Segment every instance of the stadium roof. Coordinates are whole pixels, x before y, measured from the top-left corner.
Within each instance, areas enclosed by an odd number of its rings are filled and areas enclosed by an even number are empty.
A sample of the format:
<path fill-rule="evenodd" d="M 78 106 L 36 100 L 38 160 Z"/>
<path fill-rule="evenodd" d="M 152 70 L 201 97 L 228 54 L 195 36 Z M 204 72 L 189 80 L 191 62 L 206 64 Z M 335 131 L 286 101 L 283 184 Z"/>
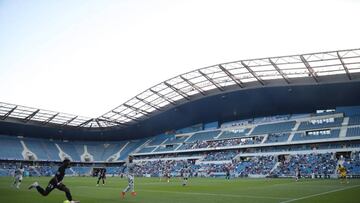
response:
<path fill-rule="evenodd" d="M 312 79 L 314 84 L 321 83 L 322 77 L 333 75 L 344 75 L 347 80 L 353 80 L 353 73 L 360 73 L 360 49 L 351 49 L 347 50 L 343 50 L 295 55 L 262 58 L 256 59 L 242 60 L 219 64 L 199 69 L 176 76 L 160 83 L 142 92 L 119 106 L 97 118 L 91 118 L 28 107 L 5 103 L 0 103 L 0 119 L 3 120 L 15 119 L 25 123 L 30 122 L 40 123 L 43 125 L 51 125 L 68 126 L 86 128 L 125 127 L 150 117 L 155 113 L 163 111 L 169 107 L 176 106 L 200 97 L 204 97 L 215 94 L 218 92 L 226 92 L 228 88 L 236 86 L 239 89 L 245 89 L 253 86 L 249 84 L 257 83 L 260 86 L 266 86 L 275 80 L 281 80 L 286 84 L 292 85 L 294 81 L 301 79 Z"/>

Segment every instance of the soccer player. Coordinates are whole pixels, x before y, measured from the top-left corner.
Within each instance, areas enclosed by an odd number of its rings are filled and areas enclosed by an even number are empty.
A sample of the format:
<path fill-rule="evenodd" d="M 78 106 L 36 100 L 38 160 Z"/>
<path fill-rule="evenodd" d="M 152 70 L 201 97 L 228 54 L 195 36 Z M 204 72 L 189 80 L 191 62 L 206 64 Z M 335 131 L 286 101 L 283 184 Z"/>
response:
<path fill-rule="evenodd" d="M 347 179 L 347 171 L 345 167 L 340 165 L 339 163 L 338 167 L 337 171 L 338 171 L 340 179 L 342 180 L 340 181 L 341 183 L 342 184 L 346 182 L 346 183 L 350 183 L 349 182 Z"/>
<path fill-rule="evenodd" d="M 24 169 L 22 165 L 20 165 L 20 167 L 15 170 L 14 179 L 14 181 L 13 186 L 17 188 L 18 190 L 20 187 L 20 185 L 22 181 L 23 177 Z"/>
<path fill-rule="evenodd" d="M 296 166 L 295 171 L 295 180 L 298 181 L 299 181 L 299 180 L 301 177 L 300 170 L 299 166 Z"/>
<path fill-rule="evenodd" d="M 70 161 L 69 159 L 65 159 L 62 163 L 62 164 L 58 169 L 58 170 L 55 175 L 49 182 L 45 190 L 37 183 L 39 182 L 35 182 L 29 186 L 29 190 L 30 189 L 36 188 L 39 193 L 44 196 L 47 196 L 50 192 L 56 188 L 57 189 L 61 191 L 65 192 L 67 200 L 72 203 L 79 203 L 79 201 L 74 201 L 72 198 L 72 196 L 69 189 L 62 183 L 62 181 L 64 178 L 65 174 L 65 170 L 70 167 Z"/>
<path fill-rule="evenodd" d="M 102 178 L 103 185 L 105 185 L 106 173 L 106 168 L 102 168 L 101 170 L 100 168 L 99 175 L 97 182 L 97 185 L 95 186 L 99 186 L 99 183 Z"/>
<path fill-rule="evenodd" d="M 124 164 L 123 172 L 123 174 L 126 168 L 128 169 L 127 171 L 128 185 L 121 193 L 121 198 L 124 199 L 125 197 L 126 192 L 129 192 L 131 189 L 131 194 L 132 196 L 136 196 L 138 194 L 135 192 L 134 185 L 134 178 L 135 168 L 139 166 L 134 163 L 133 162 L 133 157 L 131 156 L 128 157 L 128 162 Z"/>
<path fill-rule="evenodd" d="M 225 166 L 225 171 L 226 175 L 225 179 L 230 180 L 230 166 Z"/>
<path fill-rule="evenodd" d="M 183 181 L 182 186 L 186 186 L 188 181 L 188 179 L 190 175 L 190 171 L 189 167 L 185 166 L 182 171 Z"/>

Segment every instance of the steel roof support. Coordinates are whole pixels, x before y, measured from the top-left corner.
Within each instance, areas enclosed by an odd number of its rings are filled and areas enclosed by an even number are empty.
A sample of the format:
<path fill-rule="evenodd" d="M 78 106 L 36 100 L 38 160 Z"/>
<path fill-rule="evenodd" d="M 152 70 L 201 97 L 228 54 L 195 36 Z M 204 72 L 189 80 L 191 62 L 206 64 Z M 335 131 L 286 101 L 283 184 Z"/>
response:
<path fill-rule="evenodd" d="M 189 80 L 182 76 L 182 75 L 178 76 L 187 83 L 194 88 L 200 93 L 204 96 L 207 94 L 200 88 Z"/>
<path fill-rule="evenodd" d="M 277 66 L 275 62 L 273 62 L 269 57 L 269 61 L 272 65 L 279 73 L 287 83 L 288 84 L 290 84 L 290 81 L 289 80 L 279 67 Z"/>
<path fill-rule="evenodd" d="M 215 86 L 221 91 L 224 91 L 224 88 L 220 85 L 207 75 L 200 70 L 197 71 L 210 82 Z"/>
<path fill-rule="evenodd" d="M 182 91 L 175 87 L 171 85 L 165 81 L 164 84 L 170 88 L 178 94 L 187 100 L 191 100 L 190 99 L 189 95 L 188 95 Z"/>
<path fill-rule="evenodd" d="M 45 121 L 44 120 L 43 125 L 45 125 L 49 123 L 51 121 L 57 116 L 60 114 L 58 113 L 55 114 L 49 118 Z"/>
<path fill-rule="evenodd" d="M 13 107 L 11 110 L 9 110 L 3 117 L 2 115 L 1 119 L 4 120 L 9 117 L 11 113 L 15 111 L 18 106 Z"/>
<path fill-rule="evenodd" d="M 127 104 L 123 104 L 124 106 L 133 110 L 146 116 L 148 116 L 150 113 L 146 111 L 135 107 Z"/>
<path fill-rule="evenodd" d="M 156 109 L 156 110 L 161 111 L 161 109 L 160 108 L 145 100 L 140 98 L 137 96 L 135 98 L 144 103 Z"/>
<path fill-rule="evenodd" d="M 139 121 L 140 120 L 132 116 L 130 116 L 126 114 L 121 113 L 113 110 L 112 112 L 119 115 L 131 120 Z"/>
<path fill-rule="evenodd" d="M 345 71 L 347 76 L 349 79 L 350 80 L 352 80 L 351 75 L 346 65 L 340 55 L 338 51 L 336 52 L 339 59 Z"/>
<path fill-rule="evenodd" d="M 241 63 L 248 71 L 260 84 L 264 86 L 266 84 L 258 77 L 260 76 L 256 76 L 258 75 L 247 65 L 242 61 L 241 62 Z"/>
<path fill-rule="evenodd" d="M 23 122 L 24 121 L 25 123 L 31 120 L 31 118 L 32 118 L 41 110 L 39 109 L 38 109 L 32 113 L 25 118 L 24 118 Z"/>
<path fill-rule="evenodd" d="M 67 125 L 77 118 L 79 116 L 76 116 L 74 117 L 62 124 L 63 125 Z"/>
<path fill-rule="evenodd" d="M 95 119 L 90 119 L 78 125 L 77 127 L 81 127 L 86 125 Z"/>
<path fill-rule="evenodd" d="M 130 126 L 128 125 L 115 120 L 112 120 L 108 118 L 103 116 L 104 117 L 101 117 L 105 119 L 98 118 L 96 119 L 102 122 L 113 123 L 111 124 L 116 124 L 124 126 Z"/>
<path fill-rule="evenodd" d="M 238 79 L 231 73 L 225 68 L 220 64 L 218 65 L 221 70 L 234 82 L 240 87 L 243 88 L 244 86 L 242 82 Z"/>
<path fill-rule="evenodd" d="M 173 105 L 176 105 L 176 102 L 173 101 L 167 97 L 156 91 L 151 89 L 149 89 L 151 92 L 159 96 L 160 97 Z"/>
<path fill-rule="evenodd" d="M 316 74 L 313 69 L 307 61 L 301 54 L 300 57 L 301 60 L 308 70 L 313 79 L 318 83 L 319 82 Z"/>

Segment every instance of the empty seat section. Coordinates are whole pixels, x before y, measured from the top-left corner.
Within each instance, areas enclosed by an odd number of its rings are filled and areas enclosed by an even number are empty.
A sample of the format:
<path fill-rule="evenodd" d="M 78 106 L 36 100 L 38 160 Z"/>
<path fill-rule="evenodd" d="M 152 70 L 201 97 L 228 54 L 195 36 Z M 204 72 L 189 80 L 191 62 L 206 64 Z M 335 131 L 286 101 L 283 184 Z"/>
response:
<path fill-rule="evenodd" d="M 328 121 L 325 120 L 331 120 L 331 118 L 327 118 L 329 119 L 321 119 L 324 121 L 320 121 L 314 120 L 317 122 L 311 121 L 303 121 L 299 126 L 298 130 L 304 130 L 319 129 L 324 128 L 337 127 L 341 126 L 342 122 L 343 122 L 343 118 L 334 118 L 333 121 L 334 122 Z"/>
<path fill-rule="evenodd" d="M 180 144 L 176 144 L 172 145 L 160 146 L 153 152 L 161 152 L 170 151 L 174 151 L 179 145 Z"/>
<path fill-rule="evenodd" d="M 114 142 L 110 144 L 104 144 L 104 151 L 101 158 L 102 161 L 106 161 L 109 157 L 115 154 L 120 150 L 121 150 L 126 143 L 127 142 Z"/>
<path fill-rule="evenodd" d="M 54 160 L 52 161 L 60 160 L 59 153 L 58 149 L 56 147 L 53 142 L 48 141 L 50 140 L 46 140 L 31 138 L 24 138 L 23 140 L 28 149 L 32 152 L 37 156 L 38 160 L 48 161 L 49 160 Z"/>
<path fill-rule="evenodd" d="M 330 133 L 326 133 L 325 131 L 317 133 L 308 134 L 304 133 L 295 133 L 294 137 L 293 137 L 292 141 L 312 140 L 317 139 L 321 139 L 338 138 L 339 136 L 340 129 L 336 129 L 335 130 L 331 130 Z"/>
<path fill-rule="evenodd" d="M 269 134 L 267 140 L 266 139 L 265 143 L 270 143 L 285 142 L 287 141 L 290 135 L 290 133 L 279 133 L 275 134 Z"/>
<path fill-rule="evenodd" d="M 185 142 L 185 140 L 189 137 L 178 137 L 172 136 L 174 137 L 168 138 L 169 139 L 165 141 L 164 144 L 176 144 Z"/>
<path fill-rule="evenodd" d="M 223 131 L 223 133 L 217 138 L 220 139 L 234 138 L 241 137 L 246 136 L 246 135 L 250 130 L 250 128 L 246 128 L 248 129 L 241 129 L 231 130 L 227 130 Z"/>
<path fill-rule="evenodd" d="M 169 139 L 169 135 L 163 134 L 159 135 L 158 135 L 152 138 L 152 140 L 147 144 L 150 146 L 159 145 L 164 142 L 168 137 Z"/>
<path fill-rule="evenodd" d="M 70 156 L 71 156 L 71 158 L 75 161 L 80 161 L 81 159 L 81 155 L 84 153 L 82 152 L 83 153 L 78 153 L 78 151 L 75 146 L 71 143 L 67 142 L 56 142 L 64 152 Z M 78 146 L 77 147 L 78 149 Z"/>
<path fill-rule="evenodd" d="M 22 151 L 23 151 L 23 147 L 21 144 L 19 139 L 15 137 L 7 136 L 0 135 L 0 140 L 1 144 L 0 151 L 0 158 L 2 159 L 6 159 L 23 160 Z"/>
<path fill-rule="evenodd" d="M 134 151 L 139 147 L 144 144 L 147 139 L 143 139 L 139 140 L 133 140 L 129 141 L 129 144 L 121 151 L 120 156 L 118 160 L 126 160 L 129 155 L 130 154 Z"/>
<path fill-rule="evenodd" d="M 360 127 L 354 127 L 352 128 L 348 128 L 346 134 L 347 137 L 358 136 L 360 136 Z"/>
<path fill-rule="evenodd" d="M 137 152 L 140 153 L 148 153 L 153 151 L 156 147 L 147 147 L 143 148 L 139 151 Z"/>
<path fill-rule="evenodd" d="M 101 160 L 102 156 L 103 152 L 104 154 L 104 144 L 103 144 L 96 142 L 85 142 L 87 143 L 82 143 L 87 146 L 87 150 L 89 154 L 93 156 L 94 161 L 103 161 Z"/>
<path fill-rule="evenodd" d="M 217 131 L 213 131 L 201 132 L 193 134 L 186 142 L 191 142 L 202 141 L 215 139 L 213 138 L 215 137 L 222 131 L 218 130 L 215 130 Z"/>
<path fill-rule="evenodd" d="M 349 120 L 348 125 L 360 125 L 360 116 L 351 116 L 353 117 L 349 117 Z"/>
<path fill-rule="evenodd" d="M 291 131 L 294 127 L 296 123 L 296 121 L 288 121 L 290 122 L 285 122 L 269 124 L 260 125 L 256 126 L 252 133 L 252 135 L 258 135 L 263 134 L 276 133 L 287 132 Z"/>

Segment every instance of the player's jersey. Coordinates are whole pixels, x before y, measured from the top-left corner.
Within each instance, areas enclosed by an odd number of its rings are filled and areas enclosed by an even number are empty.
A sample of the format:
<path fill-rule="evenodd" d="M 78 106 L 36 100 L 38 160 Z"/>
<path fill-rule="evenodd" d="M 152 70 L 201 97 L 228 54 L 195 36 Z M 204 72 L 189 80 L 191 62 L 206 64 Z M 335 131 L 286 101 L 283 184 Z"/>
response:
<path fill-rule="evenodd" d="M 57 182 L 61 182 L 63 179 L 65 175 L 65 173 L 66 167 L 62 165 L 62 166 L 59 167 L 58 170 L 55 175 L 54 180 L 56 177 Z"/>
<path fill-rule="evenodd" d="M 98 176 L 102 177 L 105 177 L 106 175 L 106 169 L 105 168 L 101 170 L 100 171 L 100 175 Z"/>
<path fill-rule="evenodd" d="M 184 168 L 182 172 L 183 173 L 183 177 L 186 178 L 188 178 L 190 175 L 190 169 L 186 168 Z"/>
<path fill-rule="evenodd" d="M 24 170 L 24 169 L 19 168 L 15 170 L 15 176 L 23 176 Z"/>
<path fill-rule="evenodd" d="M 346 173 L 346 168 L 342 166 L 338 168 L 339 172 L 342 173 Z"/>
<path fill-rule="evenodd" d="M 128 162 L 124 165 L 127 167 L 127 175 L 132 175 L 133 176 L 135 172 L 136 164 L 132 162 L 133 163 Z"/>

